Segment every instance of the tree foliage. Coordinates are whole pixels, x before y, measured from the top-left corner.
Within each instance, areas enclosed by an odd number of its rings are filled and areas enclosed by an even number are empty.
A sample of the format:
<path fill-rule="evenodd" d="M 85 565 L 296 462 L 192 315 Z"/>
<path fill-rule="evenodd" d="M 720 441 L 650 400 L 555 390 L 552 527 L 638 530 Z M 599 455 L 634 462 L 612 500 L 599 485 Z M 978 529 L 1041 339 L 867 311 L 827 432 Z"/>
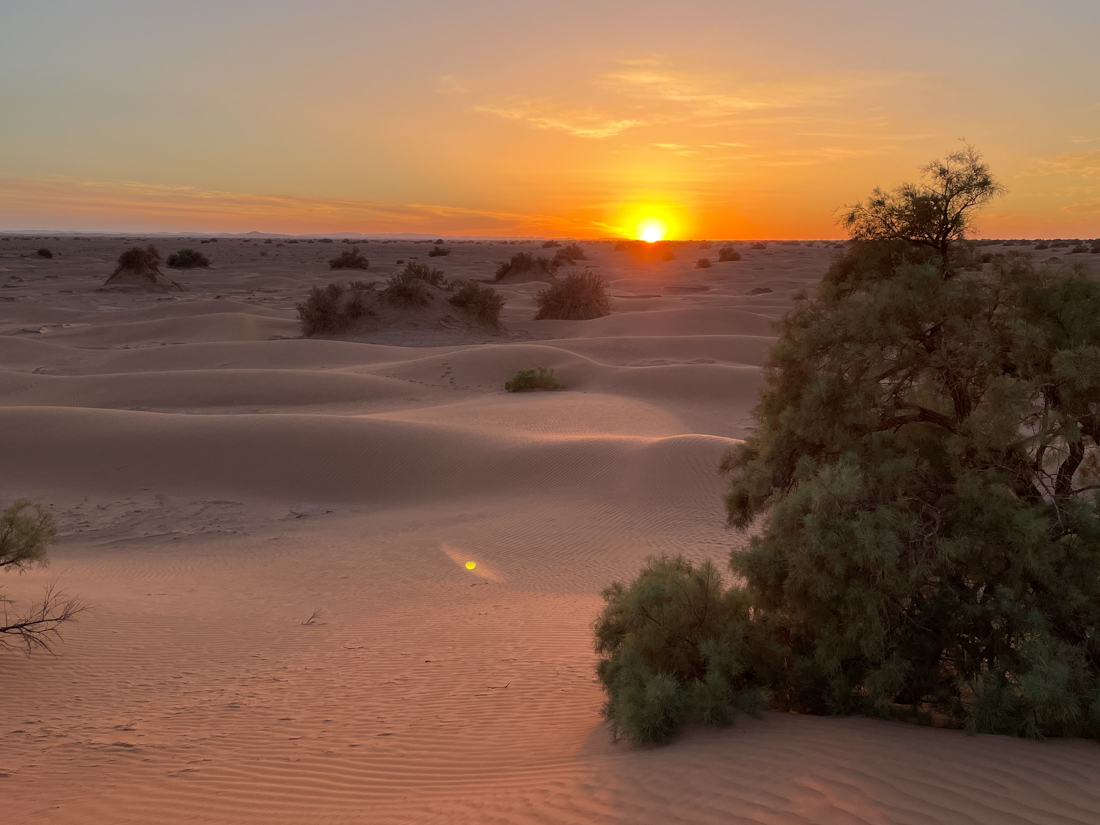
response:
<path fill-rule="evenodd" d="M 751 684 L 767 689 L 773 707 L 816 713 L 859 713 L 933 721 L 991 734 L 1100 736 L 1100 284 L 1078 270 L 1051 272 L 1021 255 L 997 256 L 988 267 L 955 272 L 932 245 L 912 239 L 857 240 L 832 266 L 813 297 L 802 296 L 779 325 L 780 338 L 768 358 L 753 434 L 726 454 L 721 468 L 732 476 L 726 502 L 729 524 L 740 530 L 760 528 L 745 551 L 731 554 L 730 568 L 739 583 L 722 596 L 746 607 L 733 638 L 750 645 L 737 659 L 743 670 L 725 672 L 730 685 Z M 597 648 L 608 661 L 642 655 L 650 642 L 608 644 L 618 605 L 630 593 L 639 616 L 664 599 L 651 579 L 660 572 L 669 588 L 683 575 L 650 566 L 635 583 L 606 592 L 609 607 L 596 626 Z M 638 689 L 604 678 L 611 726 L 645 740 L 649 731 L 625 723 L 641 710 Z M 968 227 L 977 199 L 952 225 Z M 655 672 L 676 676 L 670 665 L 657 663 Z"/>

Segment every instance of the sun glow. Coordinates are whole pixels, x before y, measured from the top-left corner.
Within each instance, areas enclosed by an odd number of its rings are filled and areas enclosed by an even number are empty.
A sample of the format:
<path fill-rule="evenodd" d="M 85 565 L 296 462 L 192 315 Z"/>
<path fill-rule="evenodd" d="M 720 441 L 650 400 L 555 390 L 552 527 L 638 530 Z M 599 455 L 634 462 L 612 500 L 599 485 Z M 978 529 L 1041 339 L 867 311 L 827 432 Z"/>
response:
<path fill-rule="evenodd" d="M 664 220 L 654 217 L 647 217 L 639 220 L 636 229 L 636 237 L 648 243 L 653 243 L 664 240 L 668 233 L 668 225 Z"/>

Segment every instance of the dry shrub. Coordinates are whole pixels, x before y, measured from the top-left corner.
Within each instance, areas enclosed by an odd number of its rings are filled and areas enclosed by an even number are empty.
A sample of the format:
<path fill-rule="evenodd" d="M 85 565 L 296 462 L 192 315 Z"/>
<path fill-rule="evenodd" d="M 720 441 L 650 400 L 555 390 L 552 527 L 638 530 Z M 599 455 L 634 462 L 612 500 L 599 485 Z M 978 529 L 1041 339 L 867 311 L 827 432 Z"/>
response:
<path fill-rule="evenodd" d="M 129 273 L 137 275 L 152 276 L 161 274 L 159 267 L 161 256 L 154 246 L 143 247 L 130 247 L 119 256 L 116 268 L 111 277 L 124 273 Z"/>
<path fill-rule="evenodd" d="M 709 241 L 702 241 L 699 245 L 699 249 L 704 250 L 708 250 L 712 248 L 713 244 Z"/>
<path fill-rule="evenodd" d="M 534 319 L 573 320 L 587 320 L 609 315 L 611 311 L 609 289 L 603 278 L 598 273 L 587 271 L 573 271 L 563 280 L 537 293 L 536 299 L 539 309 Z"/>
<path fill-rule="evenodd" d="M 720 248 L 718 262 L 729 262 L 741 260 L 741 255 L 733 246 L 727 245 Z"/>
<path fill-rule="evenodd" d="M 356 246 L 351 249 L 345 250 L 339 255 L 329 260 L 330 270 L 367 270 L 369 267 L 369 261 L 365 258 Z"/>
<path fill-rule="evenodd" d="M 447 256 L 447 255 L 451 254 L 451 250 L 447 248 L 433 245 L 432 249 L 429 252 L 429 257 Z"/>
<path fill-rule="evenodd" d="M 52 259 L 53 255 L 52 251 L 46 248 L 39 248 L 36 254 L 40 257 L 47 259 Z"/>
<path fill-rule="evenodd" d="M 499 318 L 505 302 L 493 287 L 476 283 L 471 281 L 460 284 L 448 284 L 456 291 L 448 300 L 451 305 L 466 312 L 482 324 L 498 329 L 502 327 Z"/>
<path fill-rule="evenodd" d="M 696 268 L 710 268 L 712 265 L 709 258 L 699 258 L 696 263 Z"/>
<path fill-rule="evenodd" d="M 750 249 L 760 250 L 764 250 L 767 248 L 767 244 L 763 242 L 755 242 L 750 245 Z"/>
<path fill-rule="evenodd" d="M 541 246 L 545 249 L 552 248 L 557 248 L 561 247 L 561 243 L 555 240 L 549 240 L 544 242 Z"/>
<path fill-rule="evenodd" d="M 553 258 L 541 256 L 537 257 L 526 251 L 522 251 L 512 255 L 510 260 L 499 265 L 495 275 L 497 281 L 513 275 L 521 275 L 532 271 L 546 274 L 552 276 L 561 264 L 557 257 Z"/>
<path fill-rule="evenodd" d="M 168 267 L 176 269 L 207 268 L 210 266 L 210 260 L 202 253 L 192 249 L 182 249 L 168 256 L 166 263 Z"/>
<path fill-rule="evenodd" d="M 410 274 L 407 270 L 391 277 L 382 293 L 385 300 L 394 306 L 413 307 L 426 307 L 432 302 L 432 296 L 425 280 Z M 410 267 L 415 265 L 410 263 Z"/>
<path fill-rule="evenodd" d="M 350 282 L 347 288 L 338 283 L 331 283 L 324 287 L 314 286 L 305 300 L 296 304 L 304 336 L 331 334 L 340 334 L 348 331 L 359 319 L 371 313 L 365 301 L 365 293 L 373 290 L 373 285 L 367 285 L 360 281 Z"/>
<path fill-rule="evenodd" d="M 421 263 L 410 261 L 406 266 L 402 274 L 410 278 L 423 281 L 434 286 L 442 287 L 446 281 L 442 271 Z"/>
<path fill-rule="evenodd" d="M 583 260 L 587 260 L 587 255 L 581 246 L 576 243 L 569 243 L 558 250 L 555 254 L 553 261 L 555 265 L 570 264 Z"/>

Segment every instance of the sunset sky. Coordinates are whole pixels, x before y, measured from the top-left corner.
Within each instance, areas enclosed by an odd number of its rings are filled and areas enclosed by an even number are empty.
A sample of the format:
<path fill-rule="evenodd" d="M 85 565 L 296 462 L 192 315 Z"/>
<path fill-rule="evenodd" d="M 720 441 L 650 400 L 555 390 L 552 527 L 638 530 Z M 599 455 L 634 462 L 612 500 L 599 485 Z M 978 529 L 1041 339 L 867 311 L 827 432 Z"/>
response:
<path fill-rule="evenodd" d="M 1010 191 L 979 220 L 980 235 L 992 237 L 1092 237 L 1100 235 L 1100 7 L 1096 0 L 963 0 L 699 1 L 506 0 L 365 2 L 348 0 L 4 0 L 0 5 L 0 230 L 372 232 L 593 237 L 636 234 L 639 219 L 659 216 L 675 238 L 837 238 L 836 207 L 915 176 L 917 167 L 968 140 L 981 150 Z"/>

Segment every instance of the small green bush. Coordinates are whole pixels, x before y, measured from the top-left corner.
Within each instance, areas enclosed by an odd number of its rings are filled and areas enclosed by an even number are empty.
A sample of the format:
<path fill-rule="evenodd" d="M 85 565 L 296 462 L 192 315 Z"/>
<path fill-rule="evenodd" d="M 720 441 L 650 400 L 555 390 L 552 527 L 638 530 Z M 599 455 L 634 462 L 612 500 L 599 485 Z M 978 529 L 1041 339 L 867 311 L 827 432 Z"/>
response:
<path fill-rule="evenodd" d="M 608 698 L 602 709 L 614 738 L 624 735 L 639 743 L 664 743 L 687 718 L 718 726 L 730 725 L 738 711 L 759 714 L 766 705 L 766 694 L 755 684 L 756 658 L 767 646 L 747 643 L 754 629 L 750 620 L 748 602 L 740 588 L 724 589 L 717 570 L 709 560 L 696 568 L 679 556 L 651 558 L 631 584 L 614 583 L 602 592 L 606 606 L 594 625 L 595 649 L 598 656 L 597 675 Z"/>
<path fill-rule="evenodd" d="M 47 259 L 51 259 L 54 257 L 52 251 L 46 248 L 39 248 L 36 254 L 40 257 Z"/>
<path fill-rule="evenodd" d="M 536 302 L 539 308 L 534 319 L 575 320 L 587 320 L 609 315 L 611 311 L 610 294 L 607 284 L 598 273 L 589 271 L 573 271 L 564 280 L 536 293 Z"/>
<path fill-rule="evenodd" d="M 729 262 L 741 260 L 741 255 L 733 246 L 729 245 L 720 248 L 718 262 Z"/>
<path fill-rule="evenodd" d="M 519 370 L 516 375 L 505 383 L 505 388 L 507 392 L 551 391 L 564 389 L 564 386 L 557 381 L 553 369 L 542 366 Z"/>
<path fill-rule="evenodd" d="M 364 271 L 369 269 L 369 261 L 365 258 L 357 247 L 353 247 L 342 252 L 337 256 L 329 260 L 329 264 L 330 270 L 362 270 Z"/>
<path fill-rule="evenodd" d="M 453 285 L 456 291 L 448 300 L 451 305 L 463 310 L 474 317 L 478 322 L 496 329 L 501 329 L 500 314 L 505 302 L 503 297 L 499 295 L 493 287 L 468 281 L 460 285 Z"/>
<path fill-rule="evenodd" d="M 210 260 L 202 253 L 192 249 L 182 249 L 168 256 L 166 263 L 169 268 L 179 269 L 206 268 L 210 267 Z"/>
<path fill-rule="evenodd" d="M 699 258 L 696 263 L 696 268 L 711 268 L 712 265 L 709 258 Z"/>

